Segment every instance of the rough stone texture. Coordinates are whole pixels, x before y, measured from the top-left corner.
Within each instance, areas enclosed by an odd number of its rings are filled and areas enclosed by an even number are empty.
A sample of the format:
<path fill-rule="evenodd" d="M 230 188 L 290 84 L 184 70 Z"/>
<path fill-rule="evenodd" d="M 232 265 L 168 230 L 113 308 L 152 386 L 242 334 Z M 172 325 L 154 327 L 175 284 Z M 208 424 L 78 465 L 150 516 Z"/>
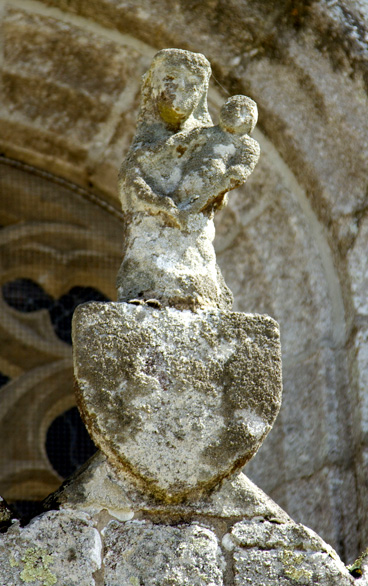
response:
<path fill-rule="evenodd" d="M 9 526 L 14 515 L 4 499 L 0 497 L 0 531 L 3 530 Z"/>
<path fill-rule="evenodd" d="M 294 517 L 320 531 L 350 562 L 368 543 L 366 469 L 362 455 L 360 380 L 364 361 L 356 362 L 354 352 L 349 353 L 350 334 L 363 323 L 352 302 L 351 284 L 358 269 L 347 254 L 356 241 L 362 243 L 362 263 L 365 258 L 364 238 L 358 236 L 366 221 L 367 148 L 367 11 L 364 3 L 351 0 L 308 2 L 246 2 L 235 0 L 194 3 L 137 0 L 134 4 L 123 0 L 48 0 L 37 2 L 15 0 L 1 3 L 1 30 L 3 50 L 0 66 L 6 80 L 6 103 L 2 102 L 0 116 L 0 152 L 12 157 L 90 188 L 90 194 L 115 205 L 114 213 L 120 213 L 115 175 L 133 135 L 141 76 L 159 47 L 174 46 L 205 53 L 216 76 L 211 90 L 210 108 L 213 119 L 227 95 L 245 93 L 258 102 L 260 113 L 258 127 L 254 135 L 261 146 L 262 156 L 245 189 L 230 195 L 228 208 L 220 213 L 216 243 L 220 268 L 234 293 L 236 310 L 268 313 L 280 321 L 283 346 L 283 374 L 287 396 L 272 435 L 246 469 L 250 476 L 285 507 L 291 506 Z M 34 315 L 30 326 L 12 313 L 17 325 L 10 350 L 0 369 L 14 380 L 3 388 L 2 421 L 15 421 L 22 413 L 22 426 L 9 424 L 7 438 L 15 448 L 1 456 L 2 488 L 10 498 L 41 498 L 60 482 L 42 451 L 51 404 L 56 416 L 65 408 L 64 397 L 72 404 L 71 378 L 53 376 L 53 393 L 47 383 L 49 365 L 42 372 L 42 386 L 24 359 L 24 343 L 33 368 L 51 361 L 61 345 L 48 334 L 45 341 L 32 333 L 51 331 Z M 106 235 L 95 243 L 94 236 L 100 224 L 89 218 L 96 216 L 86 204 L 84 219 L 77 215 L 81 204 L 56 196 L 59 212 L 49 203 L 53 187 L 43 192 L 49 205 L 33 204 L 33 221 L 48 209 L 51 223 L 58 219 L 62 208 L 74 229 L 84 221 L 86 229 L 73 241 L 72 250 L 89 250 L 84 267 L 59 253 L 60 231 L 50 232 L 47 246 L 39 247 L 45 263 L 37 263 L 30 246 L 34 238 L 25 204 L 34 188 L 23 189 L 16 212 L 8 205 L 22 192 L 8 181 L 0 196 L 1 222 L 6 228 L 8 254 L 0 273 L 22 278 L 28 270 L 39 283 L 46 277 L 48 286 L 60 290 L 68 283 L 88 285 L 96 279 L 111 291 L 119 261 L 121 233 L 113 237 L 116 216 L 105 214 Z M 299 402 L 306 405 L 306 373 L 309 393 L 326 436 L 310 435 L 306 427 L 294 438 L 298 445 L 285 441 Z M 16 255 L 9 225 L 16 222 L 30 229 L 23 241 L 28 256 Z M 293 478 L 287 463 L 295 448 L 312 474 L 306 478 L 300 468 Z M 28 437 L 34 438 L 22 460 L 16 446 L 24 446 Z M 104 101 L 109 105 L 109 116 L 96 125 L 96 112 L 105 113 Z M 78 123 L 73 126 L 63 115 L 64 110 Z M 367 338 L 362 334 L 357 340 L 366 350 Z M 324 456 L 323 470 L 313 467 Z M 2 316 L 9 318 L 9 308 L 2 307 Z M 329 408 L 320 410 L 319 398 Z M 116 78 L 122 91 L 116 96 Z M 32 108 L 27 107 L 32 87 Z M 120 75 L 131 64 L 127 77 Z M 58 254 L 46 255 L 54 247 Z M 325 359 L 329 368 L 320 366 Z"/>
<path fill-rule="evenodd" d="M 279 525 L 264 521 L 258 523 L 242 521 L 234 525 L 230 533 L 224 536 L 223 542 L 226 547 L 233 551 L 235 575 L 234 585 L 239 586 L 251 585 L 258 586 L 275 586 L 292 584 L 315 585 L 336 585 L 347 586 L 354 583 L 354 580 L 331 547 L 326 544 L 311 530 L 303 526 L 292 523 Z"/>
<path fill-rule="evenodd" d="M 232 528 L 230 535 L 230 539 L 234 542 L 234 546 L 251 548 L 263 546 L 266 549 L 274 549 L 291 547 L 303 551 L 324 551 L 333 556 L 333 549 L 325 544 L 321 538 L 305 526 L 291 523 L 279 524 L 263 521 L 258 523 L 241 521 Z M 228 535 L 225 542 L 229 544 Z"/>
<path fill-rule="evenodd" d="M 70 171 L 69 179 L 77 179 L 85 186 L 92 181 L 100 185 L 107 179 L 116 185 L 116 171 L 111 169 L 111 155 L 104 151 L 105 142 L 116 141 L 115 131 L 117 124 L 123 124 L 126 133 L 130 123 L 133 132 L 130 108 L 137 105 L 136 98 L 139 85 L 139 75 L 143 74 L 149 62 L 138 47 L 112 41 L 109 34 L 105 36 L 77 26 L 67 26 L 51 15 L 30 12 L 10 3 L 5 9 L 3 28 L 3 37 L 5 42 L 4 61 L 2 69 L 3 85 L 2 108 L 19 113 L 5 121 L 2 130 L 4 139 L 14 141 L 21 150 L 29 151 L 29 145 L 24 144 L 24 135 L 27 131 L 27 120 L 33 120 L 38 132 L 29 140 L 48 160 L 48 170 L 63 176 L 62 168 L 66 166 Z M 22 76 L 17 76 L 17 66 L 22 62 Z M 65 133 L 64 138 L 59 136 L 53 146 L 54 139 L 60 132 Z M 36 155 L 31 162 L 39 164 L 40 158 Z M 99 159 L 98 170 L 92 161 Z M 90 63 L 98 64 L 98 72 Z M 121 153 L 116 163 L 120 165 Z M 86 172 L 85 166 L 92 167 Z"/>
<path fill-rule="evenodd" d="M 354 437 L 356 446 L 357 472 L 358 483 L 360 487 L 359 520 L 361 530 L 365 535 L 368 522 L 368 508 L 364 505 L 368 500 L 368 484 L 367 480 L 368 460 L 368 399 L 367 395 L 368 375 L 368 313 L 367 296 L 368 274 L 367 252 L 368 248 L 368 218 L 366 212 L 362 216 L 359 223 L 359 230 L 353 246 L 349 249 L 348 262 L 349 277 L 351 282 L 352 296 L 352 304 L 356 314 L 354 322 L 355 330 L 352 335 L 350 349 L 350 361 L 351 377 L 355 384 L 355 393 L 352 407 L 356 424 L 354 428 Z M 361 545 L 366 546 L 367 536 Z"/>
<path fill-rule="evenodd" d="M 235 578 L 234 585 L 239 586 L 284 586 L 295 585 L 311 586 L 317 584 L 321 586 L 348 586 L 354 584 L 354 579 L 348 572 L 341 562 L 330 558 L 328 554 L 317 552 L 305 552 L 293 551 L 289 545 L 285 549 L 278 551 L 262 551 L 255 549 L 247 549 L 234 552 Z"/>
<path fill-rule="evenodd" d="M 212 242 L 215 234 L 213 220 L 201 215 L 192 217 L 187 220 L 185 230 L 180 230 L 174 227 L 167 226 L 159 215 L 155 216 L 138 213 L 129 224 L 126 234 L 128 242 L 117 280 L 119 301 L 144 300 L 154 299 L 161 305 L 171 305 L 175 307 L 190 308 L 220 307 L 224 309 L 231 309 L 233 298 L 223 279 L 216 262 L 216 258 Z"/>
<path fill-rule="evenodd" d="M 362 532 L 365 532 L 365 528 L 368 521 L 368 510 L 361 503 L 368 499 L 368 486 L 366 477 L 368 462 L 368 406 L 367 395 L 368 373 L 368 320 L 364 318 L 359 320 L 357 329 L 353 338 L 350 351 L 352 373 L 356 383 L 354 407 L 355 420 L 359 423 L 354 430 L 354 437 L 357 447 L 357 460 L 359 464 L 357 471 L 357 477 L 359 482 L 361 499 L 360 504 L 359 517 L 359 522 Z"/>
<path fill-rule="evenodd" d="M 365 586 L 368 584 L 368 549 L 366 549 L 358 559 L 352 564 L 348 568 L 350 572 L 355 578 L 359 578 L 359 583 Z"/>
<path fill-rule="evenodd" d="M 280 322 L 283 362 L 284 401 L 273 431 L 272 448 L 267 441 L 247 467 L 245 472 L 259 484 L 296 519 L 319 529 L 326 540 L 335 544 L 342 534 L 348 551 L 353 552 L 357 533 L 351 523 L 356 505 L 354 485 L 354 472 L 351 466 L 353 445 L 349 422 L 346 415 L 351 409 L 346 393 L 349 383 L 347 374 L 345 353 L 337 350 L 344 326 L 338 298 L 333 296 L 337 289 L 325 276 L 329 261 L 321 256 L 321 235 L 310 216 L 302 218 L 301 211 L 305 203 L 299 192 L 293 193 L 292 186 L 285 183 L 278 164 L 271 171 L 262 159 L 243 192 L 234 195 L 216 226 L 219 236 L 217 249 L 219 261 L 225 280 L 233 291 L 237 310 L 257 309 L 277 317 Z M 261 142 L 262 152 L 267 156 L 266 148 Z M 273 189 L 272 182 L 277 180 L 277 189 Z M 262 177 L 256 175 L 260 167 Z M 260 285 L 254 289 L 255 281 Z"/>
<path fill-rule="evenodd" d="M 17 522 L 0 539 L 0 577 L 4 586 L 14 586 L 29 581 L 38 586 L 48 586 L 53 584 L 121 586 L 177 585 L 240 586 L 248 584 L 257 586 L 290 585 L 346 586 L 354 584 L 355 580 L 342 563 L 333 549 L 311 530 L 294 522 L 273 502 L 241 473 L 226 480 L 210 494 L 190 502 L 178 504 L 166 504 L 148 497 L 135 484 L 133 478 L 113 470 L 102 454 L 97 453 L 91 461 L 46 502 L 44 506 L 59 507 L 34 519 L 28 527 L 20 528 Z M 366 584 L 365 568 L 367 556 L 363 555 L 349 570 L 360 577 L 359 584 Z"/>
<path fill-rule="evenodd" d="M 36 518 L 25 528 L 20 527 L 16 521 L 5 535 L 0 536 L 0 581 L 3 586 L 22 586 L 26 583 L 30 583 L 40 586 L 51 586 L 55 584 L 68 584 L 68 586 L 95 586 L 93 575 L 101 566 L 101 540 L 98 532 L 92 525 L 88 516 L 82 512 L 50 511 Z"/>
<path fill-rule="evenodd" d="M 223 586 L 223 572 L 225 564 L 215 533 L 207 528 L 196 524 L 182 525 L 175 527 L 156 525 L 146 521 L 129 521 L 123 524 L 112 520 L 103 531 L 106 553 L 104 560 L 105 570 L 105 586 L 118 586 L 122 584 L 162 586 L 201 586 L 205 584 L 216 586 Z"/>
<path fill-rule="evenodd" d="M 368 302 L 366 293 L 368 288 L 368 269 L 366 259 L 366 253 L 368 245 L 368 219 L 365 215 L 360 221 L 359 232 L 355 240 L 354 245 L 349 251 L 348 258 L 349 259 L 348 266 L 351 281 L 352 295 L 352 301 L 355 309 L 360 316 L 368 317 Z"/>
<path fill-rule="evenodd" d="M 44 503 L 45 509 L 64 507 L 77 510 L 81 508 L 95 516 L 105 510 L 113 517 L 122 521 L 131 519 L 141 513 L 160 516 L 173 519 L 178 518 L 189 518 L 194 515 L 198 515 L 223 519 L 245 518 L 249 519 L 262 518 L 279 523 L 289 522 L 290 518 L 281 508 L 268 497 L 242 473 L 234 475 L 218 484 L 209 494 L 204 494 L 201 498 L 189 499 L 184 503 L 166 503 L 148 494 L 139 485 L 134 477 L 127 472 L 120 470 L 118 474 L 107 461 L 106 457 L 101 452 L 97 452 L 81 470 L 76 473 L 56 492 L 48 497 Z"/>
<path fill-rule="evenodd" d="M 355 538 L 354 534 L 349 533 L 349 522 L 354 529 L 355 523 L 354 511 L 356 511 L 355 490 L 355 478 L 351 475 L 350 482 L 350 493 L 347 480 L 338 467 L 330 468 L 325 467 L 310 477 L 294 479 L 288 483 L 287 501 L 284 500 L 282 487 L 275 489 L 276 499 L 280 495 L 279 503 L 288 510 L 298 512 L 300 499 L 303 498 L 303 508 L 312 528 L 318 523 L 321 528 L 321 534 L 326 535 L 330 543 L 334 535 L 339 535 L 348 548 L 352 550 Z M 337 515 L 335 510 L 331 505 L 331 500 L 340 504 L 341 514 Z"/>
<path fill-rule="evenodd" d="M 141 103 L 135 138 L 120 171 L 119 192 L 123 210 L 126 214 L 126 228 L 122 263 L 117 280 L 119 301 L 129 301 L 136 298 L 146 300 L 153 298 L 163 304 L 181 308 L 208 307 L 231 308 L 232 297 L 223 280 L 218 267 L 212 243 L 214 237 L 213 214 L 227 202 L 227 192 L 243 184 L 254 169 L 259 157 L 259 144 L 246 134 L 253 130 L 257 119 L 257 108 L 254 102 L 244 96 L 231 97 L 221 108 L 219 126 L 213 126 L 207 104 L 207 96 L 211 67 L 204 55 L 176 49 L 165 49 L 156 54 L 148 71 L 143 78 L 141 90 Z"/>
<path fill-rule="evenodd" d="M 166 308 L 161 310 L 146 306 L 121 303 L 90 303 L 78 307 L 73 317 L 73 337 L 75 372 L 78 386 L 77 399 L 87 426 L 95 442 L 117 466 L 127 468 L 145 483 L 147 489 L 167 500 L 182 498 L 192 492 L 208 489 L 251 458 L 271 428 L 281 404 L 281 359 L 277 324 L 271 318 L 210 310 L 195 312 Z"/>

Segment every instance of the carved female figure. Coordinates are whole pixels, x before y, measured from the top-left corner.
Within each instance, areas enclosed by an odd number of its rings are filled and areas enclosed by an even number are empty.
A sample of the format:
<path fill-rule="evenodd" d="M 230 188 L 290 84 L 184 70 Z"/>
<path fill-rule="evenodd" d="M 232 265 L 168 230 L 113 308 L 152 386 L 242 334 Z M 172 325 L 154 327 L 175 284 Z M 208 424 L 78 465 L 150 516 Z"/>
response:
<path fill-rule="evenodd" d="M 240 139 L 236 133 L 237 123 L 213 126 L 207 107 L 207 93 L 211 69 L 209 63 L 203 55 L 177 49 L 169 49 L 158 52 L 143 80 L 141 108 L 135 138 L 120 172 L 120 194 L 123 210 L 127 216 L 127 227 L 123 261 L 118 276 L 118 300 L 123 301 L 157 299 L 161 304 L 184 308 L 216 307 L 231 308 L 232 296 L 224 282 L 216 262 L 212 241 L 214 237 L 213 212 L 224 204 L 226 193 L 244 182 L 256 164 L 259 154 L 258 144 L 247 136 Z M 247 98 L 237 96 L 236 105 L 226 107 L 229 112 L 240 112 L 239 103 Z"/>

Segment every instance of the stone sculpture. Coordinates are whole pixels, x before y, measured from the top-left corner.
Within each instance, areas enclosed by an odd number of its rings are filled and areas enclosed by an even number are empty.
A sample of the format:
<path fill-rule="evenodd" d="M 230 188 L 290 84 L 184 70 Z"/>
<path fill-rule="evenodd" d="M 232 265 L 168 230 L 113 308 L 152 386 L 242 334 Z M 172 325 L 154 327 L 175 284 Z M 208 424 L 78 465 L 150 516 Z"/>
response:
<path fill-rule="evenodd" d="M 218 127 L 212 125 L 205 103 L 211 66 L 203 56 L 172 48 L 157 54 L 143 82 L 141 110 L 138 121 L 137 133 L 120 173 L 120 192 L 123 209 L 128 216 L 123 260 L 118 279 L 119 303 L 82 305 L 74 317 L 75 372 L 78 384 L 77 399 L 86 424 L 94 440 L 118 469 L 129 470 L 145 489 L 168 502 L 181 500 L 212 487 L 252 457 L 272 426 L 281 403 L 281 364 L 278 326 L 271 318 L 230 313 L 231 297 L 217 265 L 213 246 L 215 210 L 224 205 L 227 192 L 246 180 L 258 160 L 259 145 L 247 135 L 256 123 L 256 104 L 244 96 L 231 97 L 222 108 Z M 92 357 L 85 355 L 91 339 L 99 340 Z"/>
<path fill-rule="evenodd" d="M 213 213 L 225 204 L 227 192 L 245 182 L 255 166 L 259 156 L 259 144 L 247 135 L 255 125 L 257 113 L 255 102 L 242 96 L 231 98 L 223 108 L 219 126 L 213 126 L 207 107 L 207 92 L 211 69 L 208 61 L 201 55 L 179 50 L 163 50 L 156 55 L 142 85 L 142 102 L 135 138 L 120 172 L 120 194 L 123 210 L 127 215 L 127 227 L 124 248 L 124 259 L 118 275 L 118 301 L 129 301 L 135 298 L 146 300 L 154 298 L 162 304 L 178 308 L 215 307 L 226 309 L 231 307 L 233 297 L 225 284 L 218 268 L 212 243 L 214 236 Z"/>
<path fill-rule="evenodd" d="M 158 53 L 142 84 L 142 105 L 136 136 L 120 174 L 120 192 L 127 223 L 123 260 L 118 279 L 118 303 L 87 303 L 76 309 L 73 324 L 74 359 L 78 404 L 90 434 L 101 451 L 44 503 L 45 513 L 23 528 L 15 521 L 0 542 L 0 583 L 11 586 L 33 581 L 37 586 L 64 583 L 81 586 L 205 586 L 351 585 L 354 580 L 332 549 L 310 530 L 295 523 L 239 470 L 254 455 L 272 426 L 281 403 L 281 360 L 278 324 L 269 317 L 231 312 L 231 296 L 217 267 L 212 242 L 214 234 L 213 213 L 225 203 L 227 192 L 246 180 L 258 160 L 258 144 L 248 136 L 256 121 L 256 105 L 243 95 L 230 98 L 221 109 L 219 126 L 213 126 L 205 104 L 211 66 L 203 56 L 172 48 Z"/>

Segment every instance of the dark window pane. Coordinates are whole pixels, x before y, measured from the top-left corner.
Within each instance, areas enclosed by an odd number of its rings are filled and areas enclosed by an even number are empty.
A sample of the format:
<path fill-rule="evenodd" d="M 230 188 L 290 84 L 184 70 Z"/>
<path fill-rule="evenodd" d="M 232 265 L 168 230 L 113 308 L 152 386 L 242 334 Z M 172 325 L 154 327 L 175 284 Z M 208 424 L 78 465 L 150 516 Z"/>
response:
<path fill-rule="evenodd" d="M 10 378 L 4 374 L 0 372 L 0 387 L 4 386 L 6 384 L 10 381 Z"/>
<path fill-rule="evenodd" d="M 30 312 L 42 309 L 49 309 L 52 305 L 53 301 L 52 297 L 45 292 L 42 287 L 35 282 L 29 279 L 16 279 L 16 280 L 6 283 L 2 286 L 2 292 L 4 300 L 12 307 L 17 310 L 23 312 Z"/>
<path fill-rule="evenodd" d="M 77 407 L 73 407 L 55 419 L 50 426 L 47 433 L 46 444 L 46 449 L 48 457 L 53 467 L 63 478 L 67 478 L 95 453 L 96 448 L 89 436 L 79 414 Z"/>
<path fill-rule="evenodd" d="M 17 516 L 22 519 L 30 519 L 34 517 L 42 512 L 42 504 L 40 501 L 19 500 L 12 502 L 12 508 L 15 512 Z"/>
<path fill-rule="evenodd" d="M 78 287 L 73 288 L 66 294 L 60 297 L 58 301 L 57 299 L 50 310 L 50 316 L 55 332 L 60 339 L 67 343 L 71 344 L 71 323 L 74 310 L 80 304 L 89 301 L 108 301 L 109 299 L 96 289 L 89 287 Z"/>

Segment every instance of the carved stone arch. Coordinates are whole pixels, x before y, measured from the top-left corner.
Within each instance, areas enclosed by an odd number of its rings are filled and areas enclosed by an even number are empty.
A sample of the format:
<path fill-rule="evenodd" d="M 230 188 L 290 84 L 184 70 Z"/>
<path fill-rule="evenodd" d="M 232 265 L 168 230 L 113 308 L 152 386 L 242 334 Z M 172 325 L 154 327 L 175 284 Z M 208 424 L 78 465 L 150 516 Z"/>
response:
<path fill-rule="evenodd" d="M 26 2 L 16 0 L 5 2 L 2 14 L 4 99 L 0 113 L 0 144 L 3 154 L 54 174 L 87 190 L 89 199 L 72 206 L 70 237 L 81 241 L 86 252 L 78 270 L 70 256 L 59 273 L 46 280 L 48 292 L 59 296 L 66 278 L 71 287 L 89 276 L 81 265 L 94 261 L 93 285 L 112 298 L 121 240 L 116 184 L 117 169 L 131 139 L 138 100 L 139 80 L 155 51 L 168 45 L 204 52 L 212 64 L 216 80 L 210 98 L 213 113 L 226 93 L 248 93 L 259 104 L 259 131 L 256 137 L 264 155 L 245 189 L 233 194 L 217 225 L 218 259 L 240 311 L 268 312 L 282 323 L 285 400 L 276 428 L 248 469 L 249 474 L 295 518 L 315 528 L 349 560 L 367 540 L 366 496 L 363 462 L 366 454 L 364 372 L 367 367 L 367 311 L 364 299 L 367 277 L 361 262 L 367 246 L 366 214 L 367 120 L 365 18 L 358 3 L 340 0 L 329 7 L 323 2 L 295 3 L 204 2 L 199 4 L 141 0 L 134 4 L 110 0 Z M 98 241 L 105 251 L 98 257 L 96 234 L 105 221 L 94 215 L 93 229 L 83 223 L 83 213 L 96 207 L 96 196 L 105 206 L 109 236 Z M 71 209 L 66 190 L 61 204 L 52 203 L 53 222 Z M 20 218 L 10 205 L 3 208 L 6 226 L 16 225 Z M 37 222 L 45 212 L 41 197 L 31 221 Z M 31 262 L 25 265 L 28 277 L 34 276 Z M 17 273 L 7 266 L 7 277 Z M 101 258 L 111 259 L 108 268 Z M 17 364 L 12 371 L 21 373 Z"/>
<path fill-rule="evenodd" d="M 47 430 L 54 418 L 74 404 L 73 390 L 73 377 L 71 357 L 68 359 L 60 360 L 29 370 L 9 383 L 2 391 L 1 404 L 1 425 L 2 459 L 3 463 L 1 472 L 2 490 L 10 500 L 38 500 L 48 493 L 57 489 L 62 480 L 52 467 L 47 456 L 45 445 Z"/>

